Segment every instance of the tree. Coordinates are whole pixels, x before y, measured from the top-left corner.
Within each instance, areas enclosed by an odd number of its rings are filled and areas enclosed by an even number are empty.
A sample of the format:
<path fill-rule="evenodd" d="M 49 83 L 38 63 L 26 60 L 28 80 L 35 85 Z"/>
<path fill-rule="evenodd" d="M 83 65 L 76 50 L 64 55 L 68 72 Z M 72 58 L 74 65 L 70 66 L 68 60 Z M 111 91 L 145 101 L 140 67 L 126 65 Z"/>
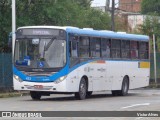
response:
<path fill-rule="evenodd" d="M 153 36 L 153 34 L 155 34 L 157 39 L 156 40 L 156 44 L 159 51 L 160 49 L 160 35 L 159 37 L 160 29 L 160 25 L 159 21 L 160 17 L 158 16 L 156 15 L 158 14 L 154 14 L 150 15 L 147 15 L 145 20 L 143 24 L 139 26 L 139 31 L 143 34 L 147 34 L 150 38 L 151 40 Z"/>
<path fill-rule="evenodd" d="M 11 0 L 1 0 L 0 3 L 0 51 L 7 51 L 7 44 L 6 44 L 8 40 L 9 31 L 11 31 L 11 19 L 12 21 L 11 16 L 11 12 L 12 14 L 11 9 Z"/>
<path fill-rule="evenodd" d="M 90 2 L 94 0 L 76 0 L 74 1 L 76 2 L 81 6 L 85 8 L 89 8 L 91 4 L 92 3 Z"/>
<path fill-rule="evenodd" d="M 158 0 L 143 0 L 141 4 L 142 11 L 141 11 L 142 13 L 147 15 L 147 16 L 143 25 L 140 26 L 140 29 L 142 33 L 149 35 L 152 40 L 152 38 L 153 32 L 156 36 L 156 44 L 159 51 L 160 49 L 160 38 L 159 34 L 160 32 L 160 21 L 159 23 L 160 17 L 160 1 Z"/>
<path fill-rule="evenodd" d="M 160 15 L 160 0 L 143 0 L 141 4 L 141 7 L 142 11 L 141 9 L 142 14 L 156 13 L 159 15 Z"/>
<path fill-rule="evenodd" d="M 95 29 L 109 29 L 110 25 L 110 18 L 108 14 L 106 13 L 102 13 L 101 11 L 95 10 L 91 8 L 90 7 L 91 0 L 16 0 L 16 21 L 17 27 L 23 26 L 42 25 L 64 26 L 74 26 L 83 28 L 86 27 L 91 27 Z M 12 29 L 11 28 L 11 0 L 1 0 L 0 3 L 0 27 L 1 25 L 0 34 L 0 52 L 9 50 L 5 47 L 3 46 L 7 46 L 8 38 L 8 36 Z"/>
<path fill-rule="evenodd" d="M 111 19 L 107 13 L 102 12 L 98 10 L 92 9 L 88 10 L 83 12 L 86 12 L 82 15 L 84 16 L 81 22 L 83 23 L 82 26 L 79 27 L 87 27 L 95 29 L 103 30 L 110 29 Z"/>

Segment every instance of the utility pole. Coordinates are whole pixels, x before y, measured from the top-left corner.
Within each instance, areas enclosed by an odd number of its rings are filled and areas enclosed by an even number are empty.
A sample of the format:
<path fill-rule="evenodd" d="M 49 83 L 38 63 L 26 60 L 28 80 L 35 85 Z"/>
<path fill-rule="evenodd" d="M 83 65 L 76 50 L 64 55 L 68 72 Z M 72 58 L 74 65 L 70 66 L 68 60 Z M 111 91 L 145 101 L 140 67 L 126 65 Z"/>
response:
<path fill-rule="evenodd" d="M 154 57 L 154 73 L 156 88 L 157 86 L 157 74 L 156 61 L 156 49 L 155 45 L 156 47 L 155 43 L 156 45 L 155 40 L 155 34 L 153 32 L 153 43 Z"/>
<path fill-rule="evenodd" d="M 111 17 L 111 22 L 112 22 L 111 26 L 111 30 L 114 31 L 115 31 L 115 23 L 114 18 L 115 6 L 115 0 L 112 0 L 112 4 Z"/>
<path fill-rule="evenodd" d="M 14 0 L 12 0 L 12 58 L 14 55 L 14 49 L 15 41 L 16 35 L 15 37 L 16 27 L 16 1 Z"/>

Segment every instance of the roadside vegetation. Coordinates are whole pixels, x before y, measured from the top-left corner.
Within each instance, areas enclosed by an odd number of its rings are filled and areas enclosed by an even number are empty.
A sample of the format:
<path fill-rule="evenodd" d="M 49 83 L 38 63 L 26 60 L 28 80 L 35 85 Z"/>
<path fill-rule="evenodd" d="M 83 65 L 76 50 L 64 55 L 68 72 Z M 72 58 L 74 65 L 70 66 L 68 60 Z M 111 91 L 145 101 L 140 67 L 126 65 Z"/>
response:
<path fill-rule="evenodd" d="M 16 0 L 16 27 L 24 26 L 41 25 L 63 26 L 74 26 L 82 28 L 86 27 L 88 28 L 101 29 L 110 29 L 111 21 L 110 16 L 106 13 L 104 13 L 98 10 L 93 9 L 90 7 L 91 1 L 92 0 Z M 7 45 L 9 32 L 10 33 L 12 30 L 12 17 L 11 0 L 1 0 L 0 3 L 0 52 L 11 52 Z"/>

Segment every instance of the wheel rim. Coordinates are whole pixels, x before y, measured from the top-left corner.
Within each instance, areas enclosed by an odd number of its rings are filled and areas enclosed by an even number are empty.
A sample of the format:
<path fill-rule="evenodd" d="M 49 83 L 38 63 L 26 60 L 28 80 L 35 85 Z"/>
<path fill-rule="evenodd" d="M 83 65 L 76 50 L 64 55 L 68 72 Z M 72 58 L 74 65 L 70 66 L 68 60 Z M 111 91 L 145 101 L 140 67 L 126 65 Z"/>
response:
<path fill-rule="evenodd" d="M 82 97 L 85 96 L 86 92 L 86 88 L 84 83 L 83 82 L 80 86 L 80 94 Z"/>
<path fill-rule="evenodd" d="M 123 89 L 124 93 L 127 93 L 128 89 L 128 82 L 127 84 L 126 79 L 123 86 Z"/>

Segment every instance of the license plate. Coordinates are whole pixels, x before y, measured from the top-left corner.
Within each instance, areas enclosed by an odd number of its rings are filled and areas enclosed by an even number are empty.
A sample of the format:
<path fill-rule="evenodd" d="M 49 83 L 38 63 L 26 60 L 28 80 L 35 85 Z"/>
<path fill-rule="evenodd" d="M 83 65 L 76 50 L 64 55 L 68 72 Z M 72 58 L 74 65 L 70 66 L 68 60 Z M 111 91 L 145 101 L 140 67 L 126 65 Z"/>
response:
<path fill-rule="evenodd" d="M 43 85 L 34 85 L 34 88 L 37 89 L 43 89 Z"/>

